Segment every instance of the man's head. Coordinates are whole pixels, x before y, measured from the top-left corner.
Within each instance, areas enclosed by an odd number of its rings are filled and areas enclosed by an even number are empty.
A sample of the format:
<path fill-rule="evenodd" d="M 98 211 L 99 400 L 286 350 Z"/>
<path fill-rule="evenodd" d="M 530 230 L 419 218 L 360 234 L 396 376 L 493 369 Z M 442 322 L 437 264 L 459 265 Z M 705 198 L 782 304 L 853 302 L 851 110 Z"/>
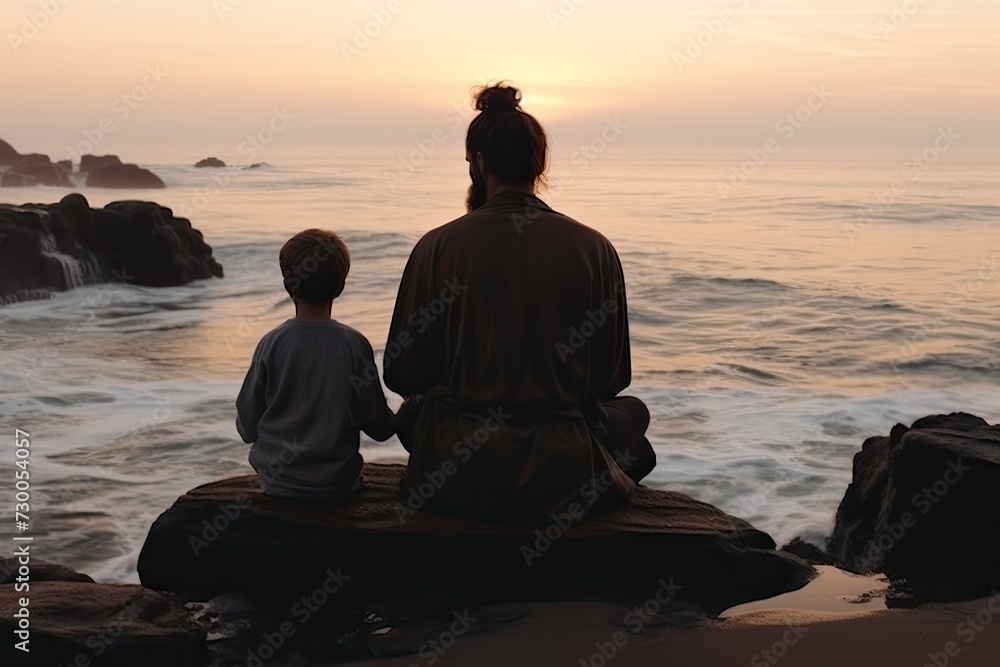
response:
<path fill-rule="evenodd" d="M 279 253 L 279 263 L 284 280 L 285 289 L 295 301 L 316 304 L 331 302 L 341 294 L 350 268 L 350 257 L 346 245 L 334 232 L 316 229 L 309 229 L 295 235 L 284 244 Z"/>
<path fill-rule="evenodd" d="M 470 164 L 470 176 L 472 180 L 467 200 L 467 207 L 470 212 L 486 203 L 486 177 L 491 175 L 504 184 L 529 188 L 533 191 L 545 178 L 548 142 L 544 130 L 534 117 L 520 109 L 521 94 L 518 89 L 501 83 L 483 87 L 475 92 L 475 107 L 480 113 L 471 121 L 466 138 L 466 154 Z"/>

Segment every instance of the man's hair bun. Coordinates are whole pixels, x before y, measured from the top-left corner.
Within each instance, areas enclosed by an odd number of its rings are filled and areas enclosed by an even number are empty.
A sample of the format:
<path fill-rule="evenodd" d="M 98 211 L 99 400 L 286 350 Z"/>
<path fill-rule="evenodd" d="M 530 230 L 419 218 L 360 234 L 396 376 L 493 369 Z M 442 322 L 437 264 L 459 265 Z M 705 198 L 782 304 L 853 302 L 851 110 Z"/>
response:
<path fill-rule="evenodd" d="M 475 109 L 482 112 L 503 112 L 520 110 L 521 93 L 518 89 L 501 82 L 500 83 L 484 87 L 475 93 Z"/>

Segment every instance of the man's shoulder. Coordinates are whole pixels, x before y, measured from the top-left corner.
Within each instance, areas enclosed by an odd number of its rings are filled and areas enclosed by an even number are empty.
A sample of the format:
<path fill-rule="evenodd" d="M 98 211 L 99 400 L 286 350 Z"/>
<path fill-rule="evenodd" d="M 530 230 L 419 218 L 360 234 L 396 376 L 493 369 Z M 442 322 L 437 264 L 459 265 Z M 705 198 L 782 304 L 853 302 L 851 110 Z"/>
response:
<path fill-rule="evenodd" d="M 425 233 L 416 246 L 425 246 L 432 245 L 445 237 L 463 233 L 475 234 L 480 230 L 476 227 L 482 223 L 500 220 L 511 223 L 513 229 L 533 224 L 537 221 L 546 224 L 558 226 L 564 232 L 610 244 L 607 238 L 595 228 L 589 226 L 566 214 L 552 208 L 538 197 L 525 195 L 523 211 L 520 207 L 512 208 L 509 204 L 501 208 L 484 207 L 458 217 Z M 517 224 L 520 219 L 523 225 Z"/>

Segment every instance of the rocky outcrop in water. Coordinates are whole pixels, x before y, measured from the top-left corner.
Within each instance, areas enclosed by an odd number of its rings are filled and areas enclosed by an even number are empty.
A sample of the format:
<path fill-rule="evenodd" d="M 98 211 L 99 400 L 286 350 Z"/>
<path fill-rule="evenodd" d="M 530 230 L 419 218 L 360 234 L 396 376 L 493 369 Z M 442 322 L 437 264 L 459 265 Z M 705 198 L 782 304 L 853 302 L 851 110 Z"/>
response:
<path fill-rule="evenodd" d="M 197 162 L 195 165 L 196 168 L 222 168 L 226 167 L 225 162 L 217 158 L 213 157 L 208 157 Z"/>
<path fill-rule="evenodd" d="M 164 182 L 159 176 L 148 170 L 133 164 L 124 164 L 115 166 L 104 166 L 92 169 L 88 174 L 86 185 L 90 187 L 141 189 L 158 189 L 167 187 Z"/>
<path fill-rule="evenodd" d="M 54 291 L 68 290 L 79 286 L 113 281 L 153 287 L 179 286 L 195 280 L 223 276 L 223 270 L 213 257 L 211 247 L 205 243 L 201 232 L 193 228 L 189 220 L 175 217 L 171 210 L 154 203 L 137 201 L 114 202 L 100 209 L 91 209 L 85 197 L 72 193 L 56 204 L 45 205 L 31 204 L 20 206 L 0 205 L 0 303 L 47 297 Z"/>
<path fill-rule="evenodd" d="M 0 175 L 0 187 L 29 187 L 37 185 L 60 187 L 72 187 L 70 176 L 72 169 L 67 169 L 64 164 L 52 163 L 48 155 L 37 155 L 23 156 Z"/>
<path fill-rule="evenodd" d="M 14 164 L 21 159 L 21 155 L 8 143 L 0 138 L 0 166 L 6 166 Z"/>
<path fill-rule="evenodd" d="M 9 167 L 0 174 L 0 187 L 31 187 L 36 185 L 62 187 L 73 187 L 73 164 L 70 159 L 53 163 L 48 155 L 36 154 L 21 155 L 7 142 L 0 140 L 0 165 Z M 91 187 L 146 189 L 166 188 L 164 181 L 151 171 L 133 164 L 123 164 L 119 157 L 114 155 L 99 156 L 86 154 L 81 157 L 79 174 L 86 175 L 86 186 Z"/>
<path fill-rule="evenodd" d="M 81 172 L 89 172 L 108 167 L 121 167 L 123 164 L 119 157 L 115 155 L 108 155 L 100 156 L 89 154 L 85 154 L 81 156 L 80 169 Z"/>
<path fill-rule="evenodd" d="M 139 557 L 138 572 L 144 586 L 207 599 L 226 592 L 306 595 L 332 575 L 349 582 L 341 599 L 363 604 L 409 596 L 429 596 L 446 603 L 466 600 L 489 601 L 648 598 L 665 582 L 673 585 L 662 595 L 694 606 L 715 614 L 729 606 L 799 588 L 816 574 L 797 557 L 777 552 L 772 539 L 749 524 L 682 494 L 639 487 L 629 506 L 589 517 L 580 524 L 567 514 L 538 529 L 493 524 L 435 514 L 398 499 L 404 466 L 365 464 L 365 487 L 357 499 L 342 505 L 290 501 L 267 496 L 260 490 L 255 476 L 233 478 L 201 486 L 184 495 L 154 522 Z"/>
<path fill-rule="evenodd" d="M 829 550 L 839 566 L 857 573 L 883 572 L 893 580 L 902 580 L 918 600 L 957 600 L 989 595 L 994 588 L 1000 587 L 1000 426 L 991 426 L 982 418 L 962 413 L 924 417 L 908 428 L 898 423 L 888 436 L 868 438 L 854 458 L 853 480 L 840 504 Z"/>

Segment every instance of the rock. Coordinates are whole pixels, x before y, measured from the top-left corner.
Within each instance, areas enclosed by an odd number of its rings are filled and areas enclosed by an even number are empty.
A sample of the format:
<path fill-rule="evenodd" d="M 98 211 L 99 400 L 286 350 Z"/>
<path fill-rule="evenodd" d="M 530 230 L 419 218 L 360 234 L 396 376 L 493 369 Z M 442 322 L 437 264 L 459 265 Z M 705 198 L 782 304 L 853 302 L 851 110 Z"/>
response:
<path fill-rule="evenodd" d="M 0 174 L 0 187 L 33 187 L 37 184 L 34 176 L 26 175 L 9 171 Z"/>
<path fill-rule="evenodd" d="M 45 154 L 33 153 L 21 155 L 19 162 L 32 163 L 51 163 L 51 160 L 49 156 Z"/>
<path fill-rule="evenodd" d="M 42 155 L 25 156 L 3 173 L 2 179 L 0 179 L 0 187 L 21 187 L 35 185 L 41 185 L 59 187 L 73 187 L 68 175 L 71 171 L 58 164 L 53 164 L 47 156 Z"/>
<path fill-rule="evenodd" d="M 222 168 L 226 167 L 225 162 L 217 158 L 213 157 L 209 157 L 199 161 L 195 165 L 196 168 Z"/>
<path fill-rule="evenodd" d="M 0 166 L 6 166 L 11 165 L 17 162 L 21 159 L 21 155 L 8 143 L 0 138 Z"/>
<path fill-rule="evenodd" d="M 210 277 L 222 277 L 223 270 L 213 257 L 211 248 L 187 219 L 174 217 L 171 210 L 154 203 L 131 201 L 113 202 L 101 209 L 92 209 L 84 196 L 74 193 L 51 205 L 0 206 L 0 303 L 49 296 L 51 292 L 114 280 L 147 286 L 175 286 Z"/>
<path fill-rule="evenodd" d="M 137 284 L 159 287 L 182 285 L 195 280 L 223 276 L 222 267 L 213 259 L 211 247 L 205 243 L 201 232 L 193 227 L 188 219 L 174 217 L 171 210 L 154 203 L 138 201 L 118 201 L 93 212 L 96 237 L 95 244 L 107 259 L 108 264 Z"/>
<path fill-rule="evenodd" d="M 55 164 L 61 167 L 68 173 L 73 173 L 73 164 L 72 160 L 61 160 L 55 163 Z"/>
<path fill-rule="evenodd" d="M 30 561 L 30 582 L 55 581 L 94 583 L 93 579 L 89 576 L 78 572 L 68 567 L 31 556 Z M 14 583 L 19 575 L 18 571 L 21 565 L 17 557 L 0 558 L 0 585 Z"/>
<path fill-rule="evenodd" d="M 39 582 L 33 580 L 30 585 L 29 606 L 30 622 L 29 661 L 14 664 L 61 665 L 98 664 L 102 666 L 160 665 L 167 667 L 204 664 L 206 650 L 203 633 L 194 628 L 185 609 L 176 598 L 137 586 L 71 582 Z M 12 584 L 0 586 L 0 631 L 12 644 L 22 640 L 16 636 L 20 593 L 16 593 Z"/>
<path fill-rule="evenodd" d="M 123 164 L 118 156 L 114 155 L 97 156 L 90 154 L 81 155 L 80 172 L 88 172 L 107 167 L 117 167 Z"/>
<path fill-rule="evenodd" d="M 883 572 L 892 579 L 904 581 L 917 599 L 925 601 L 947 601 L 986 596 L 1000 583 L 1000 427 L 963 412 L 918 419 L 910 428 L 897 424 L 888 436 L 868 438 L 854 459 L 853 479 L 839 507 L 829 550 L 839 566 L 857 573 Z"/>
<path fill-rule="evenodd" d="M 398 499 L 404 466 L 365 464 L 365 487 L 356 501 L 338 505 L 291 501 L 264 495 L 255 476 L 232 478 L 201 486 L 182 496 L 153 523 L 138 560 L 138 573 L 145 586 L 206 600 L 219 594 L 277 590 L 285 594 L 307 595 L 332 576 L 346 575 L 354 602 L 384 600 L 401 595 L 494 601 L 577 599 L 584 597 L 648 599 L 664 582 L 677 584 L 676 600 L 689 602 L 713 614 L 730 606 L 802 587 L 816 572 L 795 556 L 778 553 L 771 537 L 711 506 L 679 493 L 639 488 L 629 506 L 593 516 L 575 527 L 568 516 L 538 529 L 491 524 L 410 509 Z"/>
<path fill-rule="evenodd" d="M 133 164 L 125 164 L 116 166 L 104 166 L 90 169 L 86 183 L 88 187 L 123 188 L 137 189 L 166 188 L 165 184 L 157 175 L 150 171 Z"/>
<path fill-rule="evenodd" d="M 263 161 L 262 163 L 253 163 L 247 166 L 243 167 L 243 169 L 251 169 L 270 168 L 272 165 Z"/>
<path fill-rule="evenodd" d="M 806 542 L 798 536 L 780 549 L 780 551 L 792 554 L 800 558 L 811 565 L 829 566 L 834 565 L 833 559 L 822 549 L 810 543 Z"/>

